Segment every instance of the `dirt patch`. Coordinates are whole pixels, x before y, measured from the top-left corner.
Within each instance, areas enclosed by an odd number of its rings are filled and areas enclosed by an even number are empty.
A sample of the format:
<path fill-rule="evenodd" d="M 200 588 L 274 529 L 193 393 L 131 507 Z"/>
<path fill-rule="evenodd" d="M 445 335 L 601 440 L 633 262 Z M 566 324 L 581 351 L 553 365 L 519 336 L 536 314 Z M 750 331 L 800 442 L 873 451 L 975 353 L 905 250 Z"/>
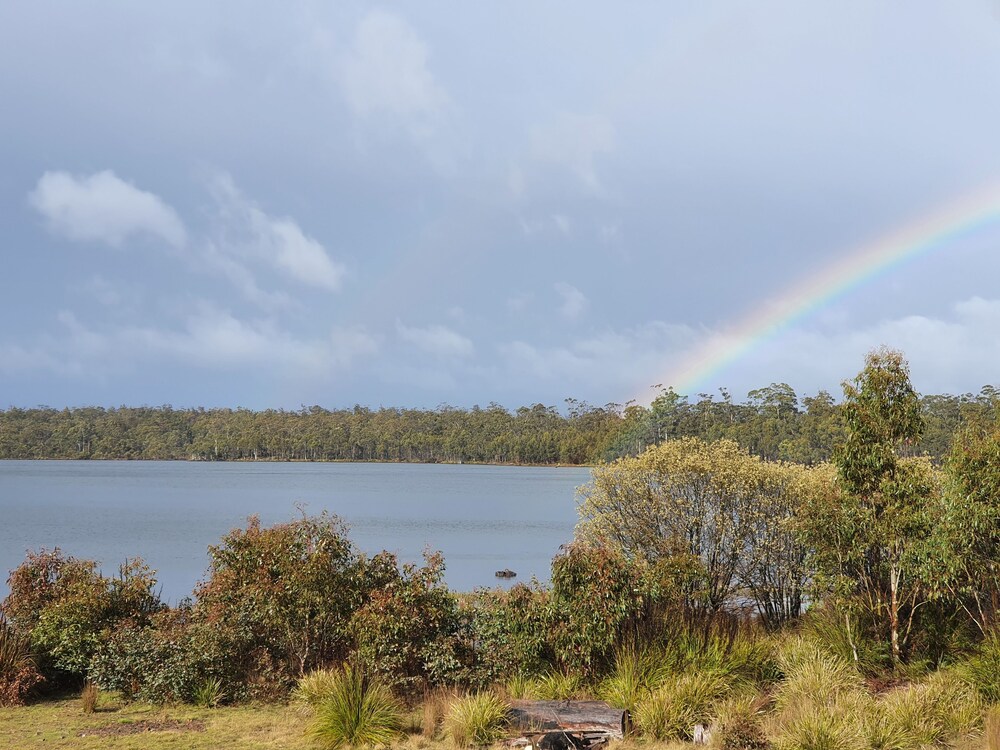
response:
<path fill-rule="evenodd" d="M 193 719 L 188 721 L 172 720 L 143 720 L 132 722 L 125 722 L 88 729 L 79 733 L 79 737 L 95 736 L 100 737 L 122 736 L 153 732 L 206 732 L 206 726 L 204 721 Z"/>

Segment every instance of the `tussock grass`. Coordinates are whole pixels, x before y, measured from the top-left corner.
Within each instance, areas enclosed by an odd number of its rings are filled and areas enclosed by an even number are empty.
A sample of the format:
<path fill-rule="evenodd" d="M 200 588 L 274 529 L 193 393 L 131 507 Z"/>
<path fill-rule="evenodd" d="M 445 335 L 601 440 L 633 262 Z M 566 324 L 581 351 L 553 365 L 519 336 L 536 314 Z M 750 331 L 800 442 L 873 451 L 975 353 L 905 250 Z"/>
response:
<path fill-rule="evenodd" d="M 875 702 L 871 710 L 866 712 L 866 734 L 873 750 L 913 750 L 954 740 L 973 731 L 981 722 L 982 706 L 972 687 L 952 672 L 938 672 L 923 682 L 911 684 L 891 691 Z"/>
<path fill-rule="evenodd" d="M 222 680 L 218 678 L 207 678 L 195 688 L 192 698 L 192 702 L 198 706 L 208 708 L 214 708 L 221 704 L 225 697 Z"/>
<path fill-rule="evenodd" d="M 587 691 L 581 676 L 552 670 L 541 676 L 531 680 L 528 687 L 529 697 L 541 700 L 561 700 L 582 699 L 587 697 Z"/>
<path fill-rule="evenodd" d="M 693 672 L 670 677 L 646 699 L 637 704 L 633 716 L 636 728 L 644 738 L 660 741 L 678 739 L 691 739 L 695 723 L 707 723 L 712 716 L 716 705 L 731 692 L 725 679 L 717 674 Z"/>
<path fill-rule="evenodd" d="M 425 692 L 422 704 L 421 734 L 428 739 L 433 739 L 439 735 L 450 704 L 459 697 L 454 690 L 438 688 Z"/>
<path fill-rule="evenodd" d="M 315 715 L 308 734 L 323 747 L 332 750 L 343 747 L 376 747 L 387 746 L 400 736 L 402 724 L 402 711 L 388 687 L 371 679 L 360 669 L 349 666 L 335 672 L 331 679 L 328 692 L 321 697 L 315 708 Z"/>
<path fill-rule="evenodd" d="M 598 687 L 598 697 L 615 707 L 633 711 L 640 702 L 648 698 L 654 690 L 669 678 L 672 672 L 672 665 L 658 650 L 630 645 L 616 651 L 613 671 Z"/>
<path fill-rule="evenodd" d="M 711 724 L 712 732 L 712 746 L 718 750 L 767 750 L 770 746 L 770 741 L 767 736 L 764 719 L 766 710 L 770 707 L 772 701 L 767 694 L 752 696 L 744 696 L 724 701 L 718 708 L 714 719 Z"/>
<path fill-rule="evenodd" d="M 310 714 L 334 689 L 340 677 L 340 670 L 332 669 L 317 669 L 311 671 L 299 679 L 291 694 L 291 703 L 303 713 Z"/>
<path fill-rule="evenodd" d="M 984 750 L 1000 750 L 1000 707 L 993 707 L 987 713 L 985 717 L 983 734 L 982 739 Z"/>
<path fill-rule="evenodd" d="M 99 690 L 96 684 L 88 681 L 82 688 L 80 698 L 82 710 L 84 714 L 91 714 L 95 712 L 99 697 Z"/>
<path fill-rule="evenodd" d="M 517 700 L 530 699 L 535 697 L 533 690 L 533 682 L 531 678 L 522 674 L 516 674 L 507 681 L 502 687 L 502 692 L 509 700 Z"/>
<path fill-rule="evenodd" d="M 459 697 L 452 702 L 443 723 L 444 733 L 456 748 L 489 746 L 503 737 L 509 722 L 510 705 L 502 698 L 491 691 Z"/>

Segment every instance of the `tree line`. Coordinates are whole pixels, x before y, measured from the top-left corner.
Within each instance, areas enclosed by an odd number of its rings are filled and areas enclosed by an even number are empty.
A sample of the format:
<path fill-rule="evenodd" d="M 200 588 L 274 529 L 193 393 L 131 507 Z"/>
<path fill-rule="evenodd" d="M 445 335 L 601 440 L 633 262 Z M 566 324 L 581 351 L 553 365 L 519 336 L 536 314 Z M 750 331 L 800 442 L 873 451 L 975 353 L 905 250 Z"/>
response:
<path fill-rule="evenodd" d="M 750 391 L 744 401 L 737 403 L 725 388 L 716 396 L 701 393 L 694 401 L 670 388 L 662 389 L 649 407 L 611 403 L 599 407 L 568 398 L 562 410 L 540 403 L 511 410 L 494 403 L 484 407 L 460 408 L 444 405 L 435 409 L 377 408 L 326 409 L 319 406 L 303 407 L 299 411 L 154 407 L 11 408 L 0 412 L 0 459 L 245 460 L 447 462 L 586 465 L 640 453 L 647 448 L 675 438 L 689 437 L 707 441 L 730 439 L 760 458 L 814 465 L 831 459 L 835 445 L 845 438 L 843 406 L 825 391 L 802 398 L 784 382 Z M 1000 391 L 989 385 L 976 394 L 922 396 L 918 403 L 925 430 L 907 450 L 940 462 L 947 454 L 954 436 L 966 426 L 989 418 L 1000 398 Z"/>

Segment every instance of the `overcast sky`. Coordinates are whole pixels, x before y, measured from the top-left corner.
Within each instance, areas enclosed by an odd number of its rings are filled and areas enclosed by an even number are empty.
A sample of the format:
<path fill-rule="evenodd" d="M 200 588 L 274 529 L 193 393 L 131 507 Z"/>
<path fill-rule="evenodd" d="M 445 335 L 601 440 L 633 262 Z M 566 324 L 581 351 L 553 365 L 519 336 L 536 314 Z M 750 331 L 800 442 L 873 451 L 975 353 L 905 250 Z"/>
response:
<path fill-rule="evenodd" d="M 0 0 L 0 406 L 148 405 L 270 407 L 561 403 L 566 396 L 603 404 L 642 399 L 703 346 L 865 244 L 1000 179 L 1000 5 L 985 0 L 885 2 L 535 2 L 61 2 Z M 802 394 L 831 389 L 860 369 L 865 351 L 884 343 L 904 350 L 920 391 L 961 393 L 1000 381 L 1000 227 L 988 224 L 848 291 L 685 389 L 694 393 L 728 387 L 739 400 L 749 389 L 784 380 Z"/>

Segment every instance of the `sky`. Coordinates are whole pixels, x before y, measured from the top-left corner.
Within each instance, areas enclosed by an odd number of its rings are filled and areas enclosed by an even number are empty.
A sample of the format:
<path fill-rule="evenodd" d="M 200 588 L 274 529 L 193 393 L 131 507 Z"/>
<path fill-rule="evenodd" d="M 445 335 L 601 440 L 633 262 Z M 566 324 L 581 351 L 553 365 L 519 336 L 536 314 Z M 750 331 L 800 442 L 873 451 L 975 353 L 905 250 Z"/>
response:
<path fill-rule="evenodd" d="M 1000 217 L 945 235 L 930 247 L 830 287 L 838 263 L 865 257 L 865 248 L 983 190 L 1000 198 L 1000 2 L 865 2 L 490 2 L 66 2 L 0 0 L 0 406 L 156 405 L 266 408 L 533 404 L 649 402 L 661 383 L 693 396 L 726 388 L 736 397 L 773 382 L 787 382 L 802 395 L 831 390 L 860 371 L 866 352 L 883 344 L 904 351 L 921 393 L 962 393 L 1000 382 Z M 817 288 L 813 305 L 795 291 Z"/>

